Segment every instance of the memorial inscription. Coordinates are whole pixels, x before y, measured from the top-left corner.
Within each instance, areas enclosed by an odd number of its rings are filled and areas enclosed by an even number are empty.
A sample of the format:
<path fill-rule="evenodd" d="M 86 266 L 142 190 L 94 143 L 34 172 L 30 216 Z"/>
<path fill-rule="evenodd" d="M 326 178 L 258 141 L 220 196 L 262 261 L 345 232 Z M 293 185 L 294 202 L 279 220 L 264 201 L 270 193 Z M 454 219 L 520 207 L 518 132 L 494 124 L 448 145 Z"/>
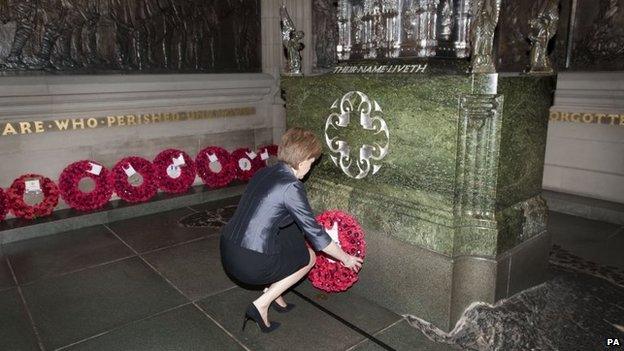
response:
<path fill-rule="evenodd" d="M 224 109 L 183 112 L 172 112 L 156 113 L 113 115 L 102 117 L 90 117 L 64 118 L 45 120 L 29 120 L 0 122 L 0 136 L 4 137 L 9 136 L 46 133 L 47 132 L 84 130 L 86 129 L 122 127 L 142 125 L 162 123 L 186 121 L 208 119 L 222 117 L 256 115 L 256 107 L 243 107 Z"/>
<path fill-rule="evenodd" d="M 570 122 L 590 124 L 599 124 L 620 126 L 624 127 L 624 114 L 591 113 L 587 112 L 577 112 L 555 111 L 550 111 L 549 121 L 554 122 Z"/>
<path fill-rule="evenodd" d="M 332 73 L 337 74 L 372 73 L 380 74 L 387 73 L 389 74 L 394 73 L 425 73 L 428 65 L 426 64 L 408 64 L 404 65 L 367 65 L 339 66 L 335 67 Z"/>

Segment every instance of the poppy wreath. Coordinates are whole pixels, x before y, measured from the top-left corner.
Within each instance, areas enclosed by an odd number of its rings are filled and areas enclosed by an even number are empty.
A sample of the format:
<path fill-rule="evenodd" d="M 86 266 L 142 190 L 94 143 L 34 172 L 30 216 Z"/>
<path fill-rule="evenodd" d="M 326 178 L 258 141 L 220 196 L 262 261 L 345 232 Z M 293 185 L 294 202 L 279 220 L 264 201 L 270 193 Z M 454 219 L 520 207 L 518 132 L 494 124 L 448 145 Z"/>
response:
<path fill-rule="evenodd" d="M 72 208 L 82 211 L 91 211 L 102 207 L 110 200 L 113 190 L 109 180 L 108 170 L 101 165 L 95 162 L 86 160 L 82 160 L 71 164 L 64 169 L 59 178 L 59 188 L 62 199 Z M 86 177 L 91 178 L 95 183 L 95 188 L 90 192 L 84 192 L 80 190 L 78 186 L 81 179 Z"/>
<path fill-rule="evenodd" d="M 278 150 L 278 146 L 274 144 L 270 144 L 272 145 L 266 145 L 259 148 L 258 153 L 265 166 L 269 165 L 268 164 L 268 160 L 272 157 L 277 157 Z"/>
<path fill-rule="evenodd" d="M 308 278 L 314 287 L 327 292 L 340 292 L 345 291 L 351 287 L 358 279 L 358 273 L 346 267 L 340 262 L 333 261 L 328 255 L 323 252 L 318 252 L 315 266 L 309 271 Z M 357 257 L 364 258 L 366 253 L 366 244 L 363 231 L 360 225 L 353 217 L 346 213 L 338 210 L 330 210 L 324 212 L 316 217 L 317 222 L 324 228 L 331 228 L 334 222 L 337 222 L 339 244 L 344 252 Z"/>
<path fill-rule="evenodd" d="M 239 148 L 232 152 L 231 156 L 236 168 L 238 180 L 247 181 L 254 175 L 256 171 L 263 167 L 264 167 L 264 161 L 262 161 L 259 155 L 252 151 L 248 148 Z"/>
<path fill-rule="evenodd" d="M 175 149 L 168 149 L 159 153 L 154 160 L 153 163 L 156 174 L 156 181 L 159 188 L 168 193 L 184 193 L 193 183 L 196 176 L 196 169 L 195 162 L 183 151 Z M 179 164 L 176 166 L 176 159 Z M 179 163 L 183 160 L 183 164 Z"/>
<path fill-rule="evenodd" d="M 158 189 L 156 181 L 156 173 L 154 167 L 151 162 L 141 157 L 132 156 L 121 159 L 113 168 L 110 173 L 110 181 L 116 194 L 122 199 L 128 202 L 134 203 L 147 201 L 155 195 Z M 137 186 L 132 185 L 128 179 L 135 174 L 139 174 L 142 178 L 142 183 Z"/>
<path fill-rule="evenodd" d="M 59 190 L 56 184 L 48 178 L 35 174 L 25 174 L 14 180 L 6 194 L 10 210 L 17 217 L 27 219 L 32 219 L 45 216 L 50 215 L 58 203 L 59 195 Z M 40 183 L 40 187 L 45 198 L 38 204 L 33 206 L 26 204 L 23 198 L 25 191 L 25 181 L 34 178 L 38 178 Z"/>
<path fill-rule="evenodd" d="M 6 215 L 8 211 L 8 199 L 6 193 L 0 187 L 0 221 L 4 220 Z"/>
<path fill-rule="evenodd" d="M 226 186 L 234 180 L 237 176 L 236 165 L 233 161 L 229 152 L 221 147 L 214 146 L 210 146 L 201 150 L 197 155 L 195 160 L 198 174 L 205 184 L 210 188 L 218 188 Z M 212 162 L 213 168 L 210 167 Z"/>

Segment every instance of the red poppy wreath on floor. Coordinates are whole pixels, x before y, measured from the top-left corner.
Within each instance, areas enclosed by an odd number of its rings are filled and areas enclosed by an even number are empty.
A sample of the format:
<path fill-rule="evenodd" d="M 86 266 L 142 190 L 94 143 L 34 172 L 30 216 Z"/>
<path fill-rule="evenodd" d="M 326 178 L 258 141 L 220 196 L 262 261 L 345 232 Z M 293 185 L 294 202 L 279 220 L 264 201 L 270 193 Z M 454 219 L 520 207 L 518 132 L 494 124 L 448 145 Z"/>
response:
<path fill-rule="evenodd" d="M 156 180 L 156 173 L 154 167 L 151 162 L 141 157 L 131 156 L 120 160 L 113 168 L 110 173 L 110 181 L 116 194 L 122 199 L 128 202 L 134 203 L 147 201 L 156 194 L 158 187 Z"/>
<path fill-rule="evenodd" d="M 237 172 L 237 178 L 243 181 L 248 181 L 255 173 L 258 170 L 264 166 L 264 163 L 261 159 L 259 155 L 252 151 L 248 148 L 240 148 L 232 152 L 232 159 L 235 164 Z"/>
<path fill-rule="evenodd" d="M 157 184 L 159 188 L 168 193 L 182 193 L 188 190 L 195 180 L 196 172 L 195 162 L 183 151 L 174 149 L 167 149 L 157 155 L 153 162 L 156 173 Z"/>
<path fill-rule="evenodd" d="M 259 148 L 258 153 L 259 154 L 262 161 L 264 162 L 265 166 L 266 166 L 270 165 L 270 161 L 271 159 L 275 159 L 277 156 L 278 150 L 278 146 L 274 144 L 270 144 L 272 145 L 266 145 Z"/>
<path fill-rule="evenodd" d="M 197 173 L 206 185 L 210 188 L 218 188 L 226 186 L 235 179 L 237 175 L 236 166 L 229 152 L 221 147 L 214 146 L 210 146 L 201 150 L 196 157 L 196 161 Z"/>
<path fill-rule="evenodd" d="M 110 200 L 113 191 L 109 181 L 109 177 L 108 170 L 100 164 L 93 161 L 83 160 L 71 164 L 64 169 L 59 178 L 59 187 L 61 196 L 66 203 L 72 208 L 82 211 L 91 211 L 102 207 Z M 95 188 L 89 192 L 84 192 L 79 189 L 79 182 L 84 178 L 89 178 L 93 180 L 95 184 Z"/>
<path fill-rule="evenodd" d="M 6 215 L 8 211 L 8 199 L 6 194 L 3 189 L 0 188 L 0 221 L 4 220 Z"/>
<path fill-rule="evenodd" d="M 345 291 L 351 287 L 358 279 L 358 273 L 344 266 L 341 262 L 335 261 L 329 256 L 323 252 L 319 252 L 317 255 L 316 265 L 309 271 L 308 278 L 314 287 L 327 292 L 340 292 Z M 366 245 L 364 232 L 359 224 L 353 217 L 346 213 L 339 210 L 331 210 L 324 212 L 316 217 L 317 222 L 325 228 L 331 228 L 334 222 L 337 222 L 338 234 L 338 243 L 344 252 L 357 257 L 364 258 L 366 253 Z M 335 242 L 337 238 L 332 238 Z"/>
<path fill-rule="evenodd" d="M 17 217 L 27 219 L 32 219 L 49 215 L 58 204 L 59 194 L 59 189 L 53 181 L 46 177 L 35 174 L 25 174 L 14 180 L 6 194 L 10 210 Z M 42 192 L 44 197 L 42 201 L 35 205 L 28 205 L 24 200 L 24 194 L 28 188 L 29 192 Z"/>

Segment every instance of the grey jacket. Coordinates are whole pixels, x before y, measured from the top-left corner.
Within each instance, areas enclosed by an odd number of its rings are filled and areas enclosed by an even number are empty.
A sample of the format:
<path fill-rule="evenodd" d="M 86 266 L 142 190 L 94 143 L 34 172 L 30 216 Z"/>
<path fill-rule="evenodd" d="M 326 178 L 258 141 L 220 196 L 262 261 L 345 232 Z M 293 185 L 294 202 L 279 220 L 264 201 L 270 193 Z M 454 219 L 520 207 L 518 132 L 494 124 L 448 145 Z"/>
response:
<path fill-rule="evenodd" d="M 306 193 L 302 182 L 296 178 L 287 164 L 280 162 L 275 165 L 261 169 L 250 180 L 233 216 L 223 229 L 221 235 L 221 240 L 227 240 L 248 249 L 270 255 L 279 253 L 279 248 L 276 244 L 276 239 L 280 229 L 295 221 L 315 250 L 322 250 L 333 240 L 316 221 L 308 201 Z"/>

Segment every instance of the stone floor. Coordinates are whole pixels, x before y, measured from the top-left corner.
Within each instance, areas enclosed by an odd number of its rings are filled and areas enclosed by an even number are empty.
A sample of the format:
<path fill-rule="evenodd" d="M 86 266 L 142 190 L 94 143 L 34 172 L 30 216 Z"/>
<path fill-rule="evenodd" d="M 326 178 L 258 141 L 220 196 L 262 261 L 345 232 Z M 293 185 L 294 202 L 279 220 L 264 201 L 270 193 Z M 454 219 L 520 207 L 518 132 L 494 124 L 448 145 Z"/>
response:
<path fill-rule="evenodd" d="M 271 318 L 282 323 L 280 329 L 266 336 L 253 326 L 241 332 L 243 308 L 259 293 L 238 288 L 222 271 L 218 251 L 218 229 L 232 213 L 232 199 L 162 213 L 5 245 L 0 253 L 0 350 L 326 350 L 433 350 L 488 349 L 475 342 L 481 336 L 464 333 L 466 342 L 459 342 L 417 329 L 413 318 L 398 315 L 351 292 L 329 296 L 318 292 L 305 281 L 285 296 L 297 308 L 286 314 L 271 313 Z M 610 301 L 624 296 L 624 288 L 606 281 L 617 281 L 624 264 L 624 232 L 623 227 L 552 213 L 550 228 L 558 245 L 558 267 L 576 271 L 584 269 L 601 278 L 553 269 L 553 286 L 576 274 L 581 278 L 570 278 L 572 282 L 590 282 L 577 288 L 597 286 L 610 294 L 585 294 L 590 303 L 622 309 L 609 317 L 614 324 L 624 313 L 624 301 Z M 563 337 L 577 329 L 562 329 L 556 337 Z M 574 296 L 562 300 L 572 303 Z M 592 299 L 594 295 L 607 300 Z M 598 344 L 595 349 L 605 349 Z"/>

